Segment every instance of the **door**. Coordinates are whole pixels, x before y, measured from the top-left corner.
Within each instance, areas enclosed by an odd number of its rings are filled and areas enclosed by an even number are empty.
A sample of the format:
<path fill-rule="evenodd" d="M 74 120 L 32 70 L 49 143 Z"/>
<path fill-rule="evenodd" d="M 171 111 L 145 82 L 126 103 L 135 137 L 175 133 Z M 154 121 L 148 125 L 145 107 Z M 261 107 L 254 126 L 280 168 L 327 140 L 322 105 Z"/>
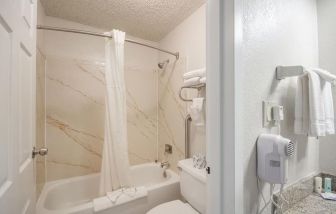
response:
<path fill-rule="evenodd" d="M 35 142 L 35 72 L 36 34 L 36 0 L 0 0 L 0 214 L 31 214 L 35 213 L 35 184 L 34 163 L 31 156 L 32 149 Z"/>

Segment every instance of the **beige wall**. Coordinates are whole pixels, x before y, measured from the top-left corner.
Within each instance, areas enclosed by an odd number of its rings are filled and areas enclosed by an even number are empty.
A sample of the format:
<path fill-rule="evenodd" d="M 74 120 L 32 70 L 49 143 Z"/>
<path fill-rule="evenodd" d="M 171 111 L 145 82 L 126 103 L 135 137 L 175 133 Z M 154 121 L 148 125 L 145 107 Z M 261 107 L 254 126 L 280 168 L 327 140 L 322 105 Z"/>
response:
<path fill-rule="evenodd" d="M 160 52 L 160 60 L 171 59 L 165 71 L 161 71 L 159 75 L 159 160 L 169 160 L 174 170 L 179 160 L 184 159 L 185 147 L 185 135 L 184 120 L 187 114 L 190 103 L 182 101 L 179 97 L 179 90 L 183 83 L 183 74 L 188 71 L 205 67 L 206 55 L 206 5 L 204 4 L 190 16 L 181 23 L 164 38 L 159 43 L 161 48 L 180 52 L 180 58 L 177 62 L 174 57 L 172 57 Z M 190 132 L 190 149 L 191 155 L 200 153 L 205 155 L 206 148 L 205 139 L 205 126 L 196 127 L 192 122 Z M 184 90 L 184 96 L 191 98 L 197 96 L 197 92 L 193 90 Z M 171 144 L 173 147 L 173 154 L 164 154 L 164 144 Z M 199 95 L 205 97 L 205 91 L 201 90 Z M 205 116 L 205 107 L 203 113 Z"/>

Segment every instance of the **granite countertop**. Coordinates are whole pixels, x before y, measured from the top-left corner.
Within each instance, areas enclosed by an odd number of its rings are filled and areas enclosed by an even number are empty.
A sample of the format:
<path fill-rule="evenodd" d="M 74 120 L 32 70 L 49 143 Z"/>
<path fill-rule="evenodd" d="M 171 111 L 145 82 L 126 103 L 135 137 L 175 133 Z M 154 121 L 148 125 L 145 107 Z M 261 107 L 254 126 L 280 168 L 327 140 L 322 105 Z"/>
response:
<path fill-rule="evenodd" d="M 283 213 L 286 214 L 336 214 L 336 201 L 326 200 L 324 199 L 320 196 L 314 193 L 313 193 L 308 196 L 296 204 L 285 212 Z"/>

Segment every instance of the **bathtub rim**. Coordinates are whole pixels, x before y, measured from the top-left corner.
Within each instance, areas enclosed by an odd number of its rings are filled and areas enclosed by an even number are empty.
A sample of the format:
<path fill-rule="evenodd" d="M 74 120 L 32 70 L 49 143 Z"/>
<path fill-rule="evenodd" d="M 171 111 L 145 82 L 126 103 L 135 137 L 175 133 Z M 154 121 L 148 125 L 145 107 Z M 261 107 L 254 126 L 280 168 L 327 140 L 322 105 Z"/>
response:
<path fill-rule="evenodd" d="M 45 184 L 37 201 L 36 206 L 37 214 L 45 213 L 48 214 L 58 214 L 63 211 L 70 212 L 77 212 L 83 210 L 89 209 L 93 209 L 93 199 L 88 202 L 71 207 L 56 209 L 49 209 L 45 208 L 46 199 L 49 192 L 58 186 L 90 178 L 96 177 L 100 175 L 100 173 L 94 173 L 92 174 L 84 175 L 51 181 L 46 183 Z M 180 181 L 179 174 L 170 169 L 166 170 L 170 177 L 170 178 L 163 182 L 154 184 L 147 186 L 147 191 L 150 192 L 161 187 L 173 184 Z M 155 166 L 160 167 L 159 163 L 152 162 L 150 163 L 145 163 L 132 166 L 130 168 L 139 168 L 149 166 Z M 100 196 L 95 197 L 99 198 Z"/>

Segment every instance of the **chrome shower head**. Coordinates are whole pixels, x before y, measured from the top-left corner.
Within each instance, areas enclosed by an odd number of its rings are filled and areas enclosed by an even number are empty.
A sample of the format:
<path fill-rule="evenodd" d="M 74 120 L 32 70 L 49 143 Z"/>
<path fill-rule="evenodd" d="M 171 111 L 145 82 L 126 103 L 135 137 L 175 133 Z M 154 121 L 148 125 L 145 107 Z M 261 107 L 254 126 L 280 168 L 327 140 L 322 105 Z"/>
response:
<path fill-rule="evenodd" d="M 165 65 L 169 63 L 169 59 L 166 60 L 162 62 L 158 63 L 158 67 L 161 69 L 162 69 L 166 66 Z"/>

